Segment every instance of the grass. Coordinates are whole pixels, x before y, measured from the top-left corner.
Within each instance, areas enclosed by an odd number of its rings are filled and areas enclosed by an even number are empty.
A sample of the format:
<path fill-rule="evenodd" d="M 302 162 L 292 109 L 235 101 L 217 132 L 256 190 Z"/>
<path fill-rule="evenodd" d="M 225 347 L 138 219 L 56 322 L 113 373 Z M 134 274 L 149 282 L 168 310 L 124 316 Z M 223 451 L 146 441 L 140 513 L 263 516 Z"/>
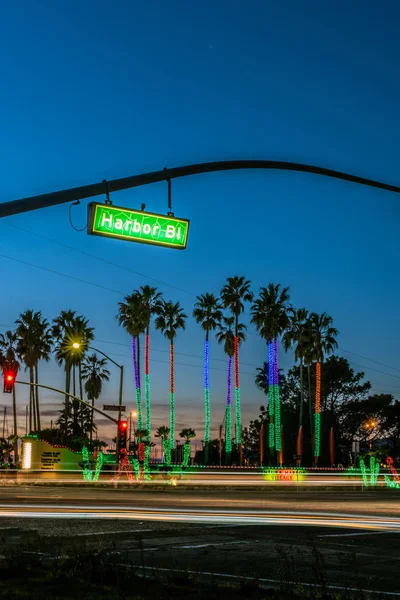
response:
<path fill-rule="evenodd" d="M 79 550 L 75 547 L 54 548 L 51 557 L 47 554 L 40 552 L 40 547 L 34 546 L 23 548 L 7 547 L 3 545 L 4 562 L 0 567 L 0 599 L 17 600 L 108 600 L 174 599 L 179 600 L 197 599 L 218 600 L 238 600 L 250 598 L 254 600 L 295 600 L 299 599 L 344 600 L 359 598 L 366 600 L 371 597 L 360 592 L 355 593 L 350 590 L 339 594 L 330 590 L 326 584 L 325 569 L 321 556 L 316 547 L 312 548 L 316 587 L 304 588 L 297 582 L 295 565 L 291 554 L 275 547 L 280 560 L 280 585 L 275 589 L 266 589 L 258 584 L 257 580 L 249 580 L 234 584 L 226 582 L 220 583 L 213 576 L 208 581 L 195 575 L 184 572 L 163 571 L 161 575 L 156 571 L 150 573 L 145 567 L 142 553 L 137 564 L 127 563 L 123 556 L 113 546 Z"/>

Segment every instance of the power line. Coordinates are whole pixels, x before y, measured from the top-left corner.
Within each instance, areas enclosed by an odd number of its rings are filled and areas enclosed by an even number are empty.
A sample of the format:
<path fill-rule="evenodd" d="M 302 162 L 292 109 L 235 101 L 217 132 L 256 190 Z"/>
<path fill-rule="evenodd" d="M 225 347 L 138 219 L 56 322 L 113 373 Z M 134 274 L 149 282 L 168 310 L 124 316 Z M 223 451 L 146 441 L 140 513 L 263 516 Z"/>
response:
<path fill-rule="evenodd" d="M 395 370 L 400 372 L 400 368 L 397 368 L 386 364 L 381 362 L 374 359 L 369 358 L 351 351 L 349 351 L 340 347 L 338 349 L 349 354 L 360 357 L 361 358 L 375 363 L 390 369 Z"/>
<path fill-rule="evenodd" d="M 192 296 L 196 296 L 195 294 L 189 291 L 158 279 L 136 271 L 125 266 L 113 262 L 103 258 L 77 248 L 68 245 L 43 235 L 13 224 L 5 223 L 6 225 L 25 232 L 53 243 L 61 247 L 71 250 L 109 265 L 145 278 L 155 282 L 172 288 L 181 292 L 183 292 Z"/>
<path fill-rule="evenodd" d="M 65 248 L 79 253 L 104 263 L 146 278 L 153 281 L 185 293 L 194 297 L 197 297 L 194 293 L 157 279 L 131 269 L 74 247 L 68 245 L 43 235 L 13 224 L 5 223 L 10 227 L 15 228 Z M 1 257 L 29 266 L 79 282 L 123 296 L 123 292 L 64 273 L 12 257 L 4 254 L 0 254 Z M 339 347 L 339 350 L 353 355 L 393 370 L 400 371 L 400 369 L 386 364 L 376 360 Z M 395 375 L 377 370 L 367 366 L 351 363 L 355 366 L 399 379 L 400 377 Z M 257 332 L 247 331 L 249 335 L 257 336 Z M 245 366 L 256 366 L 248 364 Z M 111 343 L 104 341 L 102 343 Z M 218 361 L 223 359 L 214 359 Z"/>
<path fill-rule="evenodd" d="M 15 258 L 5 254 L 0 254 L 0 257 L 28 266 L 54 274 L 76 281 L 80 283 L 84 283 L 95 287 L 101 289 L 115 293 L 119 295 L 124 295 L 124 293 L 120 291 L 98 284 L 67 274 L 61 272 L 56 270 L 47 268 L 42 266 Z"/>

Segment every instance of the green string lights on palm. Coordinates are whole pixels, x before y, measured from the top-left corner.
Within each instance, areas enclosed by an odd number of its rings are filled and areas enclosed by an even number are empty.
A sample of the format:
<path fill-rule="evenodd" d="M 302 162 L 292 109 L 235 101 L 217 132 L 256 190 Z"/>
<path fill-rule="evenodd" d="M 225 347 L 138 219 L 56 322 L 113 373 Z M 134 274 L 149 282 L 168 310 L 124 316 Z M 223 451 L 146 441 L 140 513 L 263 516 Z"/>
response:
<path fill-rule="evenodd" d="M 138 422 L 138 429 L 142 429 L 143 423 L 142 411 L 140 382 L 139 369 L 137 358 L 137 349 L 138 337 L 134 337 L 132 340 L 132 355 L 134 368 L 134 372 L 136 395 L 137 404 Z"/>
<path fill-rule="evenodd" d="M 185 467 L 187 467 L 189 462 L 190 454 L 191 449 L 190 442 L 186 442 L 184 445 L 184 454 L 182 466 Z"/>
<path fill-rule="evenodd" d="M 82 459 L 84 464 L 83 473 L 83 477 L 85 481 L 97 481 L 99 477 L 104 461 L 104 454 L 100 451 L 98 452 L 97 457 L 95 469 L 94 474 L 90 466 L 89 453 L 87 447 L 83 445 L 82 452 Z"/>
<path fill-rule="evenodd" d="M 321 366 L 319 362 L 316 362 L 316 381 L 315 404 L 315 415 L 314 424 L 315 430 L 314 447 L 314 456 L 316 460 L 320 457 L 321 434 L 321 371 Z"/>
<path fill-rule="evenodd" d="M 275 388 L 274 384 L 273 363 L 274 359 L 273 352 L 273 345 L 271 341 L 268 345 L 268 411 L 270 420 L 269 425 L 269 446 L 270 450 L 274 449 L 275 445 L 275 429 L 274 418 L 275 414 L 274 405 L 274 396 Z"/>
<path fill-rule="evenodd" d="M 364 459 L 360 459 L 360 466 L 363 479 L 363 483 L 365 487 L 374 487 L 376 486 L 380 468 L 379 462 L 375 458 L 374 456 L 370 456 L 370 467 L 369 471 L 370 477 L 370 482 L 368 482 L 368 470 L 365 464 Z"/>

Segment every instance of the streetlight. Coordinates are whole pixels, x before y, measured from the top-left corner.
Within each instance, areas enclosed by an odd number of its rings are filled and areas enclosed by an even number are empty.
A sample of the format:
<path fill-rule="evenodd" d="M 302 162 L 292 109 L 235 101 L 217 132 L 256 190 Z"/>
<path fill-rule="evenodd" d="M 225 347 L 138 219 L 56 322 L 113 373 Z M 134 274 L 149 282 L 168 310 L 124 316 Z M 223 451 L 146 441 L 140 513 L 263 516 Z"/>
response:
<path fill-rule="evenodd" d="M 100 354 L 120 369 L 119 399 L 118 406 L 118 424 L 121 420 L 122 401 L 123 393 L 123 377 L 124 367 L 116 362 L 110 357 L 102 351 L 92 346 L 84 344 L 86 349 L 90 349 Z M 81 342 L 73 342 L 72 345 L 73 349 L 77 350 L 81 348 L 82 344 Z M 118 428 L 117 439 L 117 446 L 116 451 L 117 449 L 116 455 L 118 458 L 119 450 L 119 430 Z"/>
<path fill-rule="evenodd" d="M 374 429 L 376 425 L 376 421 L 372 420 L 370 422 L 366 424 L 366 428 L 370 430 L 369 437 L 369 442 L 370 452 L 372 449 L 372 443 L 373 439 L 372 437 L 373 429 Z"/>

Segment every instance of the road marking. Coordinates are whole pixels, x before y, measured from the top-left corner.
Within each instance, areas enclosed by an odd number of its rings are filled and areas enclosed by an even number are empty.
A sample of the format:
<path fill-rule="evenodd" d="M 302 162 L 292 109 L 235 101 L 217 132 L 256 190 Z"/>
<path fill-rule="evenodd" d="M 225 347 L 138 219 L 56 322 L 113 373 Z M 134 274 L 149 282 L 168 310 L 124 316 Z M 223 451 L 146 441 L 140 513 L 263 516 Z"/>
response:
<path fill-rule="evenodd" d="M 349 537 L 358 536 L 375 535 L 386 534 L 395 533 L 399 533 L 399 531 L 395 530 L 388 530 L 384 531 L 362 532 L 349 533 L 331 534 L 318 535 L 319 538 L 336 537 Z"/>
<path fill-rule="evenodd" d="M 221 546 L 237 544 L 245 544 L 249 542 L 238 541 L 234 541 L 228 542 L 229 541 L 225 542 L 205 543 L 200 544 L 190 545 L 172 546 L 172 548 L 177 549 L 192 549 L 203 548 L 213 546 Z"/>
<path fill-rule="evenodd" d="M 180 569 L 165 568 L 159 567 L 142 566 L 137 568 L 153 571 L 173 572 L 194 575 L 203 575 L 213 577 L 218 577 L 238 580 L 249 581 L 257 583 L 263 583 L 276 586 L 280 588 L 282 584 L 281 580 L 252 577 L 204 571 L 200 571 Z M 330 585 L 325 585 L 323 586 L 315 583 L 297 582 L 284 582 L 287 583 L 291 583 L 294 585 L 315 588 L 320 588 L 322 587 L 326 589 L 346 591 L 352 591 L 360 593 L 378 594 L 393 597 L 400 597 L 400 592 L 391 592 L 350 587 Z M 132 566 L 124 564 L 123 566 Z"/>

